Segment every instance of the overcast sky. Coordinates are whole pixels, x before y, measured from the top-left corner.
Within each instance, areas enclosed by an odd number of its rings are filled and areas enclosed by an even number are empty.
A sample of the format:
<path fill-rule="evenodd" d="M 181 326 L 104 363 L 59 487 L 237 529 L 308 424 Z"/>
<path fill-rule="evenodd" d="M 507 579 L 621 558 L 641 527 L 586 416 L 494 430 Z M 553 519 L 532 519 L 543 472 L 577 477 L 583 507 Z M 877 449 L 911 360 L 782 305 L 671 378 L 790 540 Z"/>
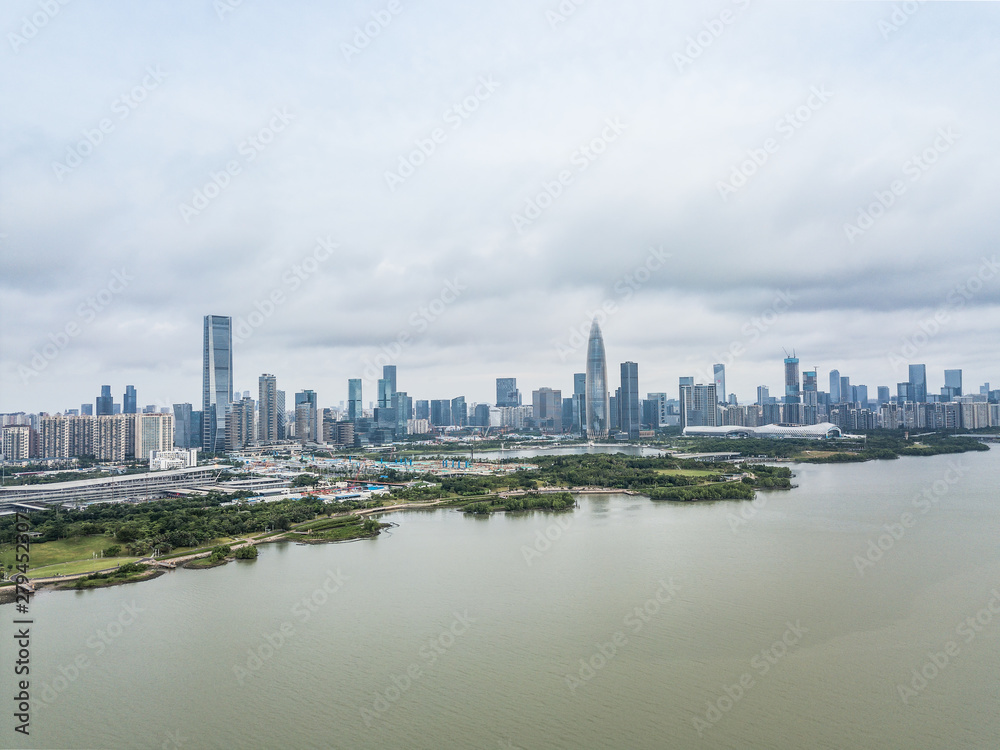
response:
<path fill-rule="evenodd" d="M 203 315 L 231 315 L 241 336 L 234 354 L 235 387 L 256 393 L 258 375 L 273 372 L 286 393 L 313 388 L 324 407 L 346 399 L 348 377 L 366 377 L 364 402 L 375 398 L 374 379 L 385 361 L 398 365 L 398 388 L 417 398 L 495 399 L 495 377 L 515 375 L 526 402 L 541 385 L 572 391 L 572 373 L 584 371 L 583 339 L 595 310 L 602 321 L 613 390 L 621 361 L 638 361 L 640 390 L 676 394 L 679 375 L 709 381 L 712 362 L 726 362 L 728 390 L 751 402 L 760 383 L 781 392 L 783 349 L 796 350 L 804 369 L 818 367 L 823 390 L 832 367 L 870 387 L 907 380 L 905 362 L 927 363 L 930 392 L 943 385 L 943 368 L 963 368 L 967 391 L 1000 378 L 997 174 L 1000 169 L 1000 4 L 978 3 L 523 1 L 496 4 L 400 0 L 346 3 L 185 0 L 42 3 L 9 0 L 2 7 L 0 154 L 0 379 L 0 411 L 60 411 L 93 399 L 109 383 L 118 402 L 127 383 L 137 386 L 139 404 L 200 403 Z"/>

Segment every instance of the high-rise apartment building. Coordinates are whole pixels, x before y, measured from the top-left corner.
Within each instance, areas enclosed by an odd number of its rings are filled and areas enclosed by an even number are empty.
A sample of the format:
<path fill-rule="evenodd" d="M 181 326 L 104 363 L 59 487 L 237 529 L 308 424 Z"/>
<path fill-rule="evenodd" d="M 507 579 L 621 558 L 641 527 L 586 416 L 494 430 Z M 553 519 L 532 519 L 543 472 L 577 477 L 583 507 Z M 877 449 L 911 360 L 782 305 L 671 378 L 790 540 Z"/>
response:
<path fill-rule="evenodd" d="M 238 450 L 253 444 L 255 439 L 254 418 L 255 406 L 254 402 L 248 395 L 239 400 L 232 402 L 227 420 L 227 429 L 226 450 Z"/>
<path fill-rule="evenodd" d="M 694 384 L 694 377 L 680 377 L 679 382 L 679 395 L 681 416 L 680 421 L 681 428 L 692 426 L 718 426 L 718 401 L 714 382 L 710 384 Z"/>
<path fill-rule="evenodd" d="M 300 443 L 313 442 L 321 442 L 321 427 L 318 417 L 318 404 L 315 392 L 311 390 L 305 390 L 295 394 L 295 437 Z"/>
<path fill-rule="evenodd" d="M 257 439 L 261 444 L 278 442 L 279 438 L 279 417 L 277 399 L 278 390 L 276 384 L 276 375 L 266 373 L 259 376 L 258 385 L 258 420 Z"/>
<path fill-rule="evenodd" d="M 127 419 L 133 421 L 134 429 L 134 444 L 132 454 L 139 460 L 150 460 L 150 451 L 167 451 L 172 449 L 174 438 L 174 422 L 172 414 L 152 413 L 145 413 L 132 415 L 123 415 Z"/>
<path fill-rule="evenodd" d="M 203 390 L 202 427 L 203 433 L 202 446 L 205 451 L 214 452 L 225 451 L 227 415 L 230 411 L 233 391 L 232 317 L 207 314 L 204 318 L 203 341 Z"/>

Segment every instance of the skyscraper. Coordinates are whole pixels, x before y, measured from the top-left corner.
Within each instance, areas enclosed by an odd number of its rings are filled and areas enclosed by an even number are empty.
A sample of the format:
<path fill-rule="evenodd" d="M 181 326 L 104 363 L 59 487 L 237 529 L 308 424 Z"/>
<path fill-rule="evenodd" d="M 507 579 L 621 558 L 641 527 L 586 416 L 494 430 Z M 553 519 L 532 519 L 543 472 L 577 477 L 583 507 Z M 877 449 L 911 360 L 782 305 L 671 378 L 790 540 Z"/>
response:
<path fill-rule="evenodd" d="M 908 366 L 909 378 L 908 382 L 913 385 L 913 400 L 919 403 L 923 403 L 927 402 L 926 364 L 912 364 Z"/>
<path fill-rule="evenodd" d="M 281 390 L 277 390 L 276 406 L 278 423 L 278 440 L 284 440 L 287 436 L 286 425 L 287 423 L 285 402 L 285 391 Z"/>
<path fill-rule="evenodd" d="M 816 424 L 818 420 L 818 374 L 815 368 L 812 370 L 803 372 L 802 404 L 802 420 L 804 424 Z"/>
<path fill-rule="evenodd" d="M 727 400 L 725 381 L 725 364 L 713 364 L 713 374 L 717 397 L 721 403 Z"/>
<path fill-rule="evenodd" d="M 182 404 L 173 404 L 174 430 L 173 441 L 173 447 L 183 449 L 188 449 L 199 446 L 192 444 L 192 404 L 188 403 Z"/>
<path fill-rule="evenodd" d="M 363 413 L 362 396 L 362 379 L 349 379 L 348 384 L 348 420 L 353 422 L 362 417 Z"/>
<path fill-rule="evenodd" d="M 516 385 L 516 378 L 496 378 L 496 387 L 497 395 L 496 406 L 500 407 L 509 406 L 517 406 L 521 405 L 521 397 Z"/>
<path fill-rule="evenodd" d="M 572 399 L 572 417 L 571 428 L 574 433 L 581 433 L 585 431 L 584 429 L 586 421 L 586 373 L 574 373 L 574 387 Z"/>
<path fill-rule="evenodd" d="M 637 362 L 625 362 L 620 364 L 621 378 L 621 399 L 618 404 L 620 416 L 619 429 L 629 434 L 629 439 L 638 439 L 639 437 L 641 415 L 638 383 Z M 717 370 L 716 379 L 718 380 L 719 374 Z M 724 370 L 722 376 L 724 383 Z"/>
<path fill-rule="evenodd" d="M 136 390 L 133 385 L 126 385 L 125 392 L 123 398 L 123 404 L 122 413 L 127 414 L 137 414 L 137 401 Z"/>
<path fill-rule="evenodd" d="M 396 365 L 383 365 L 383 377 L 388 383 L 390 398 L 390 407 L 391 405 L 391 395 L 395 393 L 397 389 L 397 378 L 396 380 L 397 370 Z"/>
<path fill-rule="evenodd" d="M 840 383 L 840 371 L 835 369 L 830 371 L 829 376 L 829 389 L 830 403 L 835 404 L 841 402 L 842 398 Z"/>
<path fill-rule="evenodd" d="M 225 450 L 227 415 L 230 409 L 233 392 L 232 321 L 229 316 L 205 315 L 204 320 L 203 347 L 203 375 L 202 446 L 204 450 L 212 452 L 221 452 Z"/>
<path fill-rule="evenodd" d="M 609 417 L 610 409 L 607 382 L 606 356 L 602 333 L 599 325 L 595 318 L 591 327 L 587 350 L 586 373 L 586 436 L 594 440 L 607 437 L 609 426 Z"/>
<path fill-rule="evenodd" d="M 717 426 L 719 409 L 717 396 L 714 382 L 706 385 L 702 384 L 695 385 L 693 377 L 679 377 L 680 421 L 681 429 L 691 426 Z"/>
<path fill-rule="evenodd" d="M 562 400 L 561 391 L 544 387 L 532 392 L 532 416 L 537 426 L 542 432 L 553 433 L 560 433 L 562 429 Z"/>
<path fill-rule="evenodd" d="M 962 390 L 962 369 L 944 370 L 945 384 L 941 391 L 942 398 L 949 401 L 959 396 L 963 395 Z"/>
<path fill-rule="evenodd" d="M 468 418 L 468 412 L 465 396 L 459 396 L 451 400 L 451 424 L 455 426 L 463 427 L 467 426 Z"/>
<path fill-rule="evenodd" d="M 315 392 L 311 390 L 304 390 L 295 394 L 295 439 L 301 443 L 321 441 L 321 426 L 318 419 L 317 398 Z"/>
<path fill-rule="evenodd" d="M 111 394 L 111 385 L 101 385 L 101 395 L 96 400 L 96 416 L 109 416 L 113 414 L 113 398 Z"/>
<path fill-rule="evenodd" d="M 786 356 L 784 361 L 785 379 L 785 412 L 784 421 L 793 424 L 799 424 L 803 423 L 801 404 L 801 392 L 799 374 L 799 359 L 794 356 Z"/>
<path fill-rule="evenodd" d="M 259 378 L 258 407 L 258 433 L 257 438 L 260 443 L 271 443 L 279 440 L 276 377 L 272 374 L 262 374 Z"/>

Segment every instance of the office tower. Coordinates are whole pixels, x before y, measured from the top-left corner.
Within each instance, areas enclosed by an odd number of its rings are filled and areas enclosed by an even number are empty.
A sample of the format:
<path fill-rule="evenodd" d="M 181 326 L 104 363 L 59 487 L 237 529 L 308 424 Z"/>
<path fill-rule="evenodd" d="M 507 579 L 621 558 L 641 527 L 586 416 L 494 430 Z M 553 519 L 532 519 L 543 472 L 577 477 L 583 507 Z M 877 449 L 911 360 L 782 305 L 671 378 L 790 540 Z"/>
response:
<path fill-rule="evenodd" d="M 93 416 L 94 412 L 94 404 L 89 403 L 81 404 L 80 414 L 82 415 Z"/>
<path fill-rule="evenodd" d="M 850 402 L 852 395 L 850 381 L 848 376 L 841 376 L 840 381 L 840 403 Z"/>
<path fill-rule="evenodd" d="M 362 379 L 348 379 L 348 421 L 354 422 L 363 416 L 362 395 Z"/>
<path fill-rule="evenodd" d="M 279 441 L 277 396 L 276 375 L 264 373 L 258 378 L 258 421 L 257 440 L 261 443 L 273 443 Z"/>
<path fill-rule="evenodd" d="M 897 402 L 901 404 L 908 402 L 914 402 L 915 398 L 915 389 L 912 383 L 908 382 L 897 384 Z"/>
<path fill-rule="evenodd" d="M 655 419 L 647 422 L 650 429 L 655 429 L 659 427 L 667 425 L 668 421 L 667 417 L 668 415 L 667 394 L 662 392 L 657 393 L 647 393 L 646 400 L 654 404 L 656 410 Z"/>
<path fill-rule="evenodd" d="M 573 423 L 573 408 L 574 402 L 572 397 L 562 397 L 562 411 L 561 418 L 562 430 L 565 432 Z"/>
<path fill-rule="evenodd" d="M 108 416 L 113 414 L 114 410 L 113 398 L 111 394 L 111 385 L 102 385 L 101 390 L 101 394 L 96 400 L 96 416 Z"/>
<path fill-rule="evenodd" d="M 757 399 L 756 403 L 759 405 L 763 405 L 770 402 L 769 391 L 768 386 L 757 386 Z"/>
<path fill-rule="evenodd" d="M 834 369 L 829 372 L 829 386 L 830 404 L 836 404 L 842 402 L 842 396 L 840 382 L 840 375 L 839 370 Z"/>
<path fill-rule="evenodd" d="M 121 404 L 117 403 L 113 403 L 112 412 L 113 415 L 119 415 L 122 413 L 121 410 Z"/>
<path fill-rule="evenodd" d="M 852 386 L 853 398 L 855 402 L 859 404 L 861 408 L 867 408 L 868 398 L 868 387 L 865 385 L 859 385 L 855 386 Z"/>
<path fill-rule="evenodd" d="M 475 422 L 476 426 L 485 428 L 490 426 L 490 404 L 481 403 L 476 405 L 474 412 Z"/>
<path fill-rule="evenodd" d="M 621 399 L 618 404 L 620 417 L 619 428 L 622 432 L 628 433 L 630 439 L 639 439 L 641 413 L 638 380 L 637 363 L 629 361 L 620 364 L 621 382 Z M 718 382 L 720 375 L 716 369 L 716 381 Z M 724 368 L 721 376 L 724 383 Z"/>
<path fill-rule="evenodd" d="M 136 390 L 133 385 L 126 385 L 125 392 L 123 398 L 123 404 L 122 413 L 127 414 L 137 414 L 137 399 Z"/>
<path fill-rule="evenodd" d="M 950 401 L 959 396 L 963 396 L 962 389 L 962 369 L 944 370 L 945 384 L 941 391 L 941 396 L 943 401 Z"/>
<path fill-rule="evenodd" d="M 202 423 L 203 435 L 202 446 L 204 450 L 212 452 L 222 452 L 225 446 L 226 436 L 226 421 L 230 406 L 233 392 L 232 321 L 231 316 L 205 315 L 204 320 L 203 347 L 203 394 Z"/>
<path fill-rule="evenodd" d="M 405 436 L 408 432 L 408 423 L 411 418 L 412 412 L 412 398 L 409 397 L 406 392 L 398 391 L 394 391 L 392 399 L 392 408 L 395 418 L 395 428 L 397 436 Z"/>
<path fill-rule="evenodd" d="M 982 395 L 984 394 L 988 396 L 990 390 L 990 386 L 989 381 L 980 386 L 980 394 Z"/>
<path fill-rule="evenodd" d="M 285 392 L 282 390 L 277 390 L 277 399 L 276 399 L 278 418 L 278 440 L 283 440 L 287 437 L 286 427 L 287 421 L 286 417 L 285 398 Z"/>
<path fill-rule="evenodd" d="M 609 396 L 609 412 L 608 425 L 609 433 L 616 432 L 620 429 L 620 416 L 619 407 L 621 388 L 617 387 L 614 396 Z"/>
<path fill-rule="evenodd" d="M 174 422 L 172 414 L 150 413 L 125 415 L 125 418 L 133 422 L 134 444 L 132 452 L 136 459 L 146 461 L 150 460 L 150 452 L 171 450 L 174 439 Z"/>
<path fill-rule="evenodd" d="M 890 390 L 888 386 L 877 386 L 877 401 L 879 406 L 886 403 L 890 403 Z"/>
<path fill-rule="evenodd" d="M 451 402 L 451 421 L 452 425 L 462 427 L 467 426 L 467 408 L 466 401 L 464 396 L 455 397 Z"/>
<path fill-rule="evenodd" d="M 319 422 L 318 405 L 317 397 L 314 391 L 306 389 L 295 394 L 295 438 L 299 443 L 314 442 L 320 442 L 321 434 L 321 426 Z"/>
<path fill-rule="evenodd" d="M 597 439 L 608 437 L 610 409 L 607 379 L 606 357 L 602 333 L 596 318 L 592 324 L 588 341 L 586 367 L 586 434 L 588 438 Z"/>
<path fill-rule="evenodd" d="M 382 409 L 387 409 L 391 407 L 391 392 L 390 388 L 391 384 L 389 380 L 383 378 L 377 380 L 377 408 Z"/>
<path fill-rule="evenodd" d="M 186 450 L 199 446 L 191 443 L 192 433 L 192 419 L 193 409 L 192 404 L 188 403 L 182 404 L 174 404 L 173 407 L 174 426 L 173 447 Z"/>
<path fill-rule="evenodd" d="M 713 365 L 713 373 L 717 396 L 722 403 L 727 399 L 725 381 L 725 365 L 720 363 Z"/>
<path fill-rule="evenodd" d="M 784 401 L 785 407 L 783 421 L 790 424 L 802 424 L 804 420 L 801 406 L 802 402 L 799 374 L 799 359 L 794 356 L 786 356 L 784 361 L 785 379 L 785 396 Z"/>
<path fill-rule="evenodd" d="M 572 399 L 572 420 L 569 424 L 573 433 L 583 433 L 586 420 L 586 373 L 574 373 L 574 387 Z"/>
<path fill-rule="evenodd" d="M 909 377 L 908 381 L 913 387 L 913 401 L 924 404 L 927 400 L 926 365 L 922 364 L 911 364 L 908 369 L 909 371 Z"/>
<path fill-rule="evenodd" d="M 390 406 L 391 404 L 391 396 L 396 392 L 397 386 L 397 369 L 395 365 L 383 365 L 383 379 L 388 382 L 388 388 L 390 399 Z"/>
<path fill-rule="evenodd" d="M 516 385 L 516 378 L 497 378 L 496 383 L 497 399 L 496 406 L 501 407 L 509 407 L 521 405 L 521 397 Z"/>
<path fill-rule="evenodd" d="M 562 429 L 562 391 L 544 387 L 532 392 L 532 417 L 536 425 L 541 431 L 549 433 L 560 433 Z"/>
<path fill-rule="evenodd" d="M 430 420 L 430 404 L 429 400 L 417 400 L 415 403 L 415 419 L 420 420 Z"/>
<path fill-rule="evenodd" d="M 809 425 L 818 423 L 818 374 L 816 369 L 812 370 L 803 372 L 802 403 L 802 423 Z"/>
<path fill-rule="evenodd" d="M 430 401 L 430 421 L 432 426 L 448 426 L 452 424 L 451 417 L 451 404 L 450 400 L 444 399 Z"/>
<path fill-rule="evenodd" d="M 694 384 L 694 377 L 681 377 L 679 381 L 680 419 L 680 428 L 699 426 L 718 426 L 718 402 L 714 382 L 710 384 Z"/>

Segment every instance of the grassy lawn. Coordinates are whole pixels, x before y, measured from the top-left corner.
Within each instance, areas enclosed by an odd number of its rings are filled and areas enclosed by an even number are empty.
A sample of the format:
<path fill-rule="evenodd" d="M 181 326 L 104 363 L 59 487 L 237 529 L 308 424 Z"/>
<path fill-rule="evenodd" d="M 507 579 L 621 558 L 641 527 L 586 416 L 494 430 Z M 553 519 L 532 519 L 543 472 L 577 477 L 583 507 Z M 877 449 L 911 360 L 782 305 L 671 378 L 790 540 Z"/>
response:
<path fill-rule="evenodd" d="M 118 557 L 114 558 L 90 559 L 67 563 L 62 563 L 40 568 L 33 568 L 29 570 L 30 577 L 34 578 L 83 573 L 87 573 L 112 567 L 129 562 L 134 562 L 140 559 L 136 557 Z"/>
<path fill-rule="evenodd" d="M 112 537 L 100 535 L 78 537 L 47 542 L 42 544 L 31 544 L 30 549 L 30 561 L 31 569 L 62 563 L 78 561 L 89 561 L 93 559 L 93 554 L 102 550 L 116 543 Z M 0 549 L 0 562 L 9 568 L 15 562 L 15 545 L 3 545 Z"/>
<path fill-rule="evenodd" d="M 656 469 L 657 473 L 665 475 L 672 475 L 692 477 L 715 477 L 719 476 L 719 472 L 708 470 L 680 469 Z"/>

